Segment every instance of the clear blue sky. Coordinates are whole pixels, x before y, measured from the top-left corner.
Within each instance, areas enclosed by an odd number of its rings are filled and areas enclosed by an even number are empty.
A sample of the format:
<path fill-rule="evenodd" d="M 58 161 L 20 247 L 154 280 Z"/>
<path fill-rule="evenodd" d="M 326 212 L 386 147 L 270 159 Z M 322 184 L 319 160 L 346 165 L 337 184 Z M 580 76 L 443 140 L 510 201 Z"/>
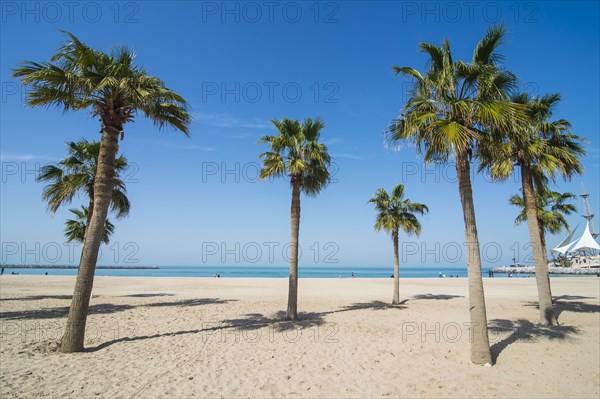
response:
<path fill-rule="evenodd" d="M 290 186 L 284 181 L 255 183 L 258 155 L 265 149 L 257 144 L 258 137 L 271 132 L 270 118 L 298 118 L 321 116 L 327 124 L 322 136 L 334 158 L 335 181 L 316 198 L 302 198 L 301 241 L 303 266 L 338 261 L 341 266 L 385 266 L 393 263 L 390 237 L 373 231 L 374 211 L 366 202 L 377 188 L 404 183 L 409 199 L 430 205 L 430 214 L 423 218 L 423 232 L 419 239 L 401 237 L 412 242 L 403 261 L 409 265 L 461 266 L 465 260 L 457 250 L 464 240 L 462 214 L 452 166 L 423 168 L 411 147 L 392 153 L 383 146 L 383 130 L 402 106 L 407 93 L 408 82 L 392 75 L 391 65 L 407 65 L 423 70 L 427 57 L 417 52 L 418 43 L 450 39 L 455 57 L 469 60 L 475 43 L 492 23 L 505 22 L 510 33 L 501 53 L 506 56 L 506 66 L 520 77 L 522 87 L 536 93 L 560 92 L 564 99 L 554 116 L 571 120 L 574 132 L 588 139 L 584 181 L 591 196 L 592 212 L 599 214 L 599 2 L 480 2 L 476 3 L 412 2 L 176 2 L 79 2 L 71 7 L 60 2 L 2 2 L 1 41 L 1 221 L 2 263 L 78 263 L 78 250 L 70 254 L 63 235 L 63 223 L 69 214 L 66 208 L 51 217 L 40 199 L 43 186 L 35 182 L 35 167 L 64 157 L 66 140 L 99 139 L 99 124 L 85 112 L 63 114 L 59 109 L 30 109 L 23 106 L 21 87 L 9 75 L 20 60 L 47 61 L 64 38 L 58 30 L 69 30 L 89 45 L 107 50 L 118 44 L 136 49 L 138 62 L 187 99 L 194 117 L 190 139 L 170 131 L 160 132 L 141 117 L 127 127 L 120 149 L 134 166 L 125 178 L 132 204 L 131 216 L 117 223 L 111 248 L 104 248 L 100 264 L 131 263 L 166 265 L 286 265 L 282 252 L 289 239 Z M 485 249 L 484 266 L 508 263 L 518 250 L 518 260 L 526 260 L 527 228 L 513 225 L 516 210 L 508 205 L 508 197 L 518 191 L 519 180 L 494 185 L 478 175 L 473 182 L 480 240 Z M 580 194 L 582 178 L 569 182 L 557 181 L 556 189 Z M 583 220 L 579 215 L 569 219 L 573 226 Z M 550 236 L 547 241 L 553 246 L 562 238 Z"/>

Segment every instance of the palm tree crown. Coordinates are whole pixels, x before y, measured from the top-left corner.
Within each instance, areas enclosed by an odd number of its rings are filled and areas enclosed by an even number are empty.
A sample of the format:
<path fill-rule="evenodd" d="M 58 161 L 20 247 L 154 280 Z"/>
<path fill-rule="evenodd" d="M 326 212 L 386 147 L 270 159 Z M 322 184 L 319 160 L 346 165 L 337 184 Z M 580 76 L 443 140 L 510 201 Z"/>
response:
<path fill-rule="evenodd" d="M 505 180 L 513 173 L 515 166 L 530 168 L 537 187 L 544 188 L 548 179 L 554 180 L 557 175 L 561 175 L 566 181 L 574 175 L 583 173 L 583 169 L 580 158 L 585 152 L 582 146 L 584 139 L 570 132 L 571 124 L 566 119 L 551 120 L 554 110 L 561 100 L 560 94 L 551 94 L 536 98 L 531 96 L 527 93 L 518 93 L 512 96 L 512 101 L 527 107 L 527 118 L 523 123 L 513 126 L 509 129 L 499 129 L 492 135 L 486 137 L 480 148 L 481 159 L 480 170 L 487 168 L 494 179 Z"/>
<path fill-rule="evenodd" d="M 389 142 L 408 139 L 415 143 L 419 154 L 424 153 L 425 162 L 438 160 L 445 161 L 453 154 L 460 152 L 471 152 L 479 138 L 493 127 L 507 127 L 522 119 L 524 112 L 523 107 L 508 100 L 508 91 L 515 87 L 516 79 L 513 74 L 501 68 L 498 64 L 502 57 L 494 52 L 502 42 L 505 32 L 501 25 L 489 29 L 486 35 L 476 46 L 471 63 L 453 60 L 449 41 L 445 40 L 440 47 L 426 42 L 420 44 L 421 51 L 427 53 L 430 58 L 425 75 L 410 67 L 394 67 L 395 73 L 410 76 L 415 82 L 411 97 L 402 110 L 400 117 L 392 122 L 386 131 Z"/>
<path fill-rule="evenodd" d="M 563 228 L 568 230 L 569 226 L 565 217 L 571 214 L 577 210 L 576 206 L 568 202 L 576 198 L 576 195 L 571 193 L 561 193 L 545 189 L 541 190 L 536 190 L 535 194 L 537 207 L 537 216 L 539 225 L 544 231 L 552 234 L 556 234 L 562 232 Z M 510 204 L 519 208 L 520 212 L 515 221 L 515 226 L 527 221 L 525 202 L 522 196 L 518 195 L 512 195 L 509 200 Z"/>
<path fill-rule="evenodd" d="M 33 88 L 28 92 L 27 103 L 32 106 L 62 106 L 65 111 L 74 110 L 91 109 L 92 115 L 100 117 L 103 127 L 123 136 L 123 125 L 133 120 L 135 115 L 139 111 L 160 127 L 169 125 L 188 135 L 188 126 L 191 119 L 187 111 L 187 104 L 181 96 L 166 87 L 161 79 L 148 75 L 145 70 L 134 64 L 135 53 L 124 47 L 119 47 L 108 53 L 88 47 L 73 34 L 65 32 L 69 39 L 59 49 L 49 62 L 40 63 L 31 61 L 23 62 L 13 72 L 13 77 L 20 77 L 23 83 Z"/>
<path fill-rule="evenodd" d="M 100 147 L 100 142 L 90 142 L 84 139 L 78 142 L 67 142 L 67 149 L 69 156 L 56 164 L 50 164 L 43 166 L 40 170 L 40 174 L 37 178 L 37 182 L 50 182 L 44 189 L 42 197 L 48 204 L 49 211 L 55 213 L 61 205 L 71 202 L 75 195 L 79 193 L 85 193 L 93 203 L 93 193 Z M 125 171 L 128 166 L 127 160 L 123 155 L 115 159 L 115 171 L 114 186 L 111 201 L 111 210 L 115 212 L 118 219 L 125 217 L 130 212 L 130 203 L 126 195 L 125 183 L 119 178 L 119 174 Z"/>
<path fill-rule="evenodd" d="M 330 182 L 329 166 L 331 161 L 326 145 L 319 143 L 320 131 L 325 126 L 320 118 L 314 119 L 308 118 L 302 122 L 285 118 L 280 120 L 271 120 L 279 134 L 275 136 L 268 135 L 261 138 L 260 142 L 269 144 L 271 150 L 259 155 L 264 160 L 260 173 L 260 178 L 289 176 L 291 183 L 298 182 L 303 192 L 310 196 L 315 196 Z"/>
<path fill-rule="evenodd" d="M 374 227 L 376 231 L 384 230 L 396 234 L 400 228 L 408 234 L 414 234 L 418 236 L 421 231 L 421 225 L 415 214 L 424 214 L 428 212 L 428 208 L 425 204 L 416 203 L 404 198 L 404 185 L 400 184 L 392 189 L 391 195 L 383 188 L 378 189 L 369 202 L 374 204 L 377 212 L 377 219 Z"/>

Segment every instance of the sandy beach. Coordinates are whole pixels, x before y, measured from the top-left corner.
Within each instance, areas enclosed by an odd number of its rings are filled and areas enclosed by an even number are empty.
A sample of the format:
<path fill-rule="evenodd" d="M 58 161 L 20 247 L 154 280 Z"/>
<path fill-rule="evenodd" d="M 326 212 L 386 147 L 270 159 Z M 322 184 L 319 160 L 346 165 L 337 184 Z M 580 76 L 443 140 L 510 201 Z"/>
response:
<path fill-rule="evenodd" d="M 293 324 L 281 320 L 287 297 L 287 279 L 235 279 L 96 277 L 89 317 L 85 353 L 65 355 L 56 352 L 72 294 L 74 277 L 5 275 L 0 278 L 0 396 L 4 398 L 68 397 L 89 398 L 225 397 L 545 397 L 598 398 L 600 394 L 600 278 L 552 278 L 552 287 L 561 326 L 550 328 L 537 327 L 535 278 L 484 279 L 495 364 L 492 368 L 470 365 L 466 279 L 402 279 L 399 284 L 403 305 L 391 308 L 392 279 L 301 279 L 299 297 L 300 322 Z"/>

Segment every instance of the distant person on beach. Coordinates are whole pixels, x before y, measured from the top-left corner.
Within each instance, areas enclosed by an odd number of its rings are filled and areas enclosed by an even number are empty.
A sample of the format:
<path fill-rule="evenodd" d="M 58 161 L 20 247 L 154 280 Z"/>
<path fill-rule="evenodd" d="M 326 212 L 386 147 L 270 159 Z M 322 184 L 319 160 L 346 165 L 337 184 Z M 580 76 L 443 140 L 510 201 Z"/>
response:
<path fill-rule="evenodd" d="M 354 272 L 352 272 L 351 275 L 352 278 L 356 277 L 355 276 Z"/>
<path fill-rule="evenodd" d="M 220 274 L 217 274 L 217 278 L 220 278 L 221 277 Z"/>
<path fill-rule="evenodd" d="M 3 275 L 4 271 L 4 267 L 2 267 L 0 273 L 0 275 Z"/>
<path fill-rule="evenodd" d="M 48 272 L 45 272 L 45 275 L 48 275 Z"/>

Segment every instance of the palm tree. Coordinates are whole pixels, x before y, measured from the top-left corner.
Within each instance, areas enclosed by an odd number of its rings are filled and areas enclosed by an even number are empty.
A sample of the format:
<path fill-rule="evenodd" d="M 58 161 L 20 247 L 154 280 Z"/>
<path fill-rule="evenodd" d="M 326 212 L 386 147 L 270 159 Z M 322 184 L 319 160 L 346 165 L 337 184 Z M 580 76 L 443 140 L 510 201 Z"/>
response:
<path fill-rule="evenodd" d="M 191 118 L 187 110 L 187 103 L 180 95 L 167 88 L 159 78 L 150 75 L 142 68 L 134 64 L 135 53 L 121 46 L 108 53 L 88 47 L 71 33 L 66 33 L 67 40 L 49 62 L 24 62 L 13 71 L 13 77 L 21 78 L 24 85 L 30 86 L 26 102 L 31 106 L 58 106 L 65 111 L 88 110 L 94 118 L 98 117 L 101 127 L 101 139 L 94 188 L 93 213 L 86 231 L 81 259 L 66 327 L 59 349 L 63 352 L 78 352 L 83 350 L 86 321 L 97 259 L 114 188 L 115 162 L 119 147 L 119 138 L 124 139 L 124 125 L 133 121 L 138 113 L 143 114 L 160 128 L 170 126 L 188 135 Z"/>
<path fill-rule="evenodd" d="M 467 263 L 469 286 L 469 306 L 472 331 L 471 350 L 471 361 L 477 364 L 492 364 L 489 342 L 485 302 L 481 270 L 481 262 L 470 174 L 470 161 L 480 137 L 487 134 L 492 127 L 507 126 L 523 118 L 523 107 L 508 101 L 506 92 L 516 85 L 515 76 L 499 67 L 498 62 L 503 58 L 495 52 L 505 35 L 503 26 L 491 27 L 475 48 L 471 63 L 453 60 L 449 41 L 445 40 L 440 47 L 425 42 L 420 44 L 421 51 L 427 53 L 430 58 L 425 75 L 410 67 L 394 67 L 395 72 L 410 76 L 415 83 L 411 97 L 401 111 L 400 117 L 391 123 L 387 131 L 388 141 L 392 143 L 402 140 L 407 140 L 415 144 L 418 154 L 424 154 L 425 162 L 446 162 L 454 156 L 465 227 Z"/>
<path fill-rule="evenodd" d="M 85 237 L 85 233 L 89 219 L 89 208 L 82 205 L 81 210 L 77 209 L 69 209 L 69 211 L 75 215 L 76 219 L 68 219 L 65 224 L 65 232 L 68 242 L 76 241 L 77 242 L 83 243 Z M 102 237 L 102 241 L 104 244 L 108 244 L 111 236 L 114 232 L 114 225 L 107 219 Z"/>
<path fill-rule="evenodd" d="M 392 189 L 391 196 L 382 188 L 378 189 L 369 202 L 375 204 L 375 208 L 377 212 L 377 219 L 374 227 L 376 231 L 384 230 L 391 233 L 394 247 L 394 291 L 392 304 L 396 305 L 399 304 L 399 252 L 398 248 L 399 234 L 401 228 L 405 233 L 419 235 L 421 231 L 421 225 L 415 214 L 423 215 L 429 211 L 428 207 L 424 204 L 416 203 L 404 198 L 404 185 L 400 184 Z"/>
<path fill-rule="evenodd" d="M 542 252 L 547 255 L 546 238 L 545 240 L 546 233 L 554 234 L 558 234 L 564 229 L 570 229 L 565 217 L 571 214 L 577 210 L 576 206 L 568 202 L 576 198 L 576 195 L 571 193 L 562 193 L 551 191 L 544 187 L 536 187 L 535 194 L 539 232 L 542 246 Z M 527 221 L 527 215 L 524 198 L 519 195 L 512 195 L 509 200 L 510 204 L 519 208 L 520 212 L 515 221 L 515 226 Z"/>
<path fill-rule="evenodd" d="M 44 189 L 42 199 L 47 202 L 49 211 L 54 214 L 61 205 L 71 202 L 76 194 L 86 194 L 89 200 L 86 213 L 88 216 L 87 225 L 93 213 L 94 195 L 94 187 L 100 146 L 100 142 L 91 142 L 83 139 L 78 142 L 67 142 L 67 149 L 69 156 L 56 164 L 47 164 L 41 168 L 37 181 L 51 183 Z M 119 156 L 114 162 L 115 174 L 110 209 L 116 213 L 117 218 L 122 218 L 128 215 L 130 210 L 130 203 L 126 195 L 125 183 L 119 177 L 120 173 L 124 172 L 128 167 L 127 159 L 123 156 Z"/>
<path fill-rule="evenodd" d="M 291 216 L 290 267 L 288 303 L 286 315 L 287 320 L 297 320 L 298 264 L 298 247 L 300 216 L 300 192 L 310 196 L 316 196 L 330 181 L 329 165 L 331 160 L 325 145 L 319 142 L 320 131 L 324 128 L 324 124 L 320 118 L 312 119 L 308 118 L 302 122 L 285 118 L 280 120 L 271 120 L 278 132 L 276 136 L 267 135 L 260 139 L 259 143 L 267 143 L 270 150 L 260 155 L 263 162 L 259 176 L 263 179 L 269 177 L 289 177 L 292 189 Z"/>
<path fill-rule="evenodd" d="M 525 93 L 517 93 L 512 98 L 513 102 L 524 105 L 528 110 L 525 122 L 506 128 L 498 128 L 480 148 L 481 160 L 480 170 L 486 168 L 490 171 L 491 176 L 499 180 L 507 180 L 512 174 L 515 167 L 519 165 L 523 196 L 531 244 L 532 244 L 539 304 L 539 324 L 544 325 L 558 325 L 557 320 L 554 314 L 543 232 L 544 226 L 539 226 L 538 207 L 536 202 L 535 187 L 542 190 L 548 179 L 554 180 L 557 174 L 561 174 L 568 181 L 573 175 L 582 173 L 583 169 L 579 157 L 585 153 L 581 145 L 583 139 L 569 132 L 570 124 L 566 119 L 550 121 L 554 109 L 560 100 L 559 94 L 550 94 L 536 99 Z"/>

